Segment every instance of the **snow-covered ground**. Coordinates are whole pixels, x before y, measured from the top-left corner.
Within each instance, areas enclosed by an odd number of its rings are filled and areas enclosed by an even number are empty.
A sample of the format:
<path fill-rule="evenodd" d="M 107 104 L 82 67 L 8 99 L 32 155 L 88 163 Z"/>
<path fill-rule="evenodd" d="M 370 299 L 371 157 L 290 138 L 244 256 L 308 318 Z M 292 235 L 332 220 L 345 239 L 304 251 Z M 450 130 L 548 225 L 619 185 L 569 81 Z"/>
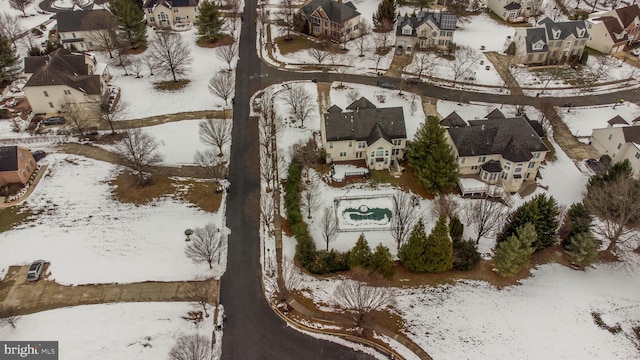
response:
<path fill-rule="evenodd" d="M 626 102 L 622 104 L 612 104 L 599 106 L 585 107 L 573 107 L 569 110 L 568 108 L 558 108 L 558 113 L 569 128 L 574 136 L 581 137 L 587 137 L 591 135 L 593 129 L 604 128 L 608 126 L 608 121 L 618 115 L 630 124 L 634 120 L 640 116 L 640 107 L 632 102 Z"/>
<path fill-rule="evenodd" d="M 122 303 L 78 306 L 45 311 L 19 317 L 15 330 L 9 326 L 0 327 L 0 338 L 6 341 L 58 341 L 60 359 L 110 360 L 117 359 L 165 359 L 179 336 L 198 334 L 210 340 L 214 330 L 213 315 L 197 324 L 183 318 L 188 317 L 188 311 L 200 311 L 201 307 L 196 307 L 195 303 L 173 302 L 169 303 Z M 208 312 L 212 313 L 213 309 L 209 307 Z"/>

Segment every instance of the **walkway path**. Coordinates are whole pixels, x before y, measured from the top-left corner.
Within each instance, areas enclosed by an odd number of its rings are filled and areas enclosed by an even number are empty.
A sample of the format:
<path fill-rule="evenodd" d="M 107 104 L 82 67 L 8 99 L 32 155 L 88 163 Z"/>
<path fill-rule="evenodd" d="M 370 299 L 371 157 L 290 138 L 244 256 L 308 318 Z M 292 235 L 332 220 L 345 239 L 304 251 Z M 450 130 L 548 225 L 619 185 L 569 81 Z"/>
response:
<path fill-rule="evenodd" d="M 568 127 L 557 112 L 555 107 L 549 106 L 543 103 L 539 107 L 539 109 L 550 122 L 553 128 L 553 139 L 570 158 L 575 161 L 580 161 L 591 158 L 599 158 L 600 154 L 591 145 L 582 143 L 576 139 L 570 131 Z M 564 111 L 563 108 L 559 111 Z"/>
<path fill-rule="evenodd" d="M 509 56 L 501 55 L 496 52 L 490 51 L 492 52 L 484 52 L 485 56 L 489 59 L 500 76 L 510 91 L 510 94 L 515 95 L 523 95 L 523 92 L 519 84 L 515 78 L 514 78 L 509 69 Z"/>
<path fill-rule="evenodd" d="M 212 279 L 202 282 L 196 281 L 174 282 L 150 282 L 123 284 L 94 284 L 71 286 L 61 285 L 55 282 L 42 279 L 36 282 L 27 282 L 26 277 L 29 266 L 10 266 L 6 276 L 0 284 L 0 312 L 10 310 L 15 315 L 24 315 L 57 308 L 81 305 L 123 302 L 158 302 L 181 301 L 196 301 L 193 297 L 189 296 L 189 288 L 192 284 L 205 283 L 212 288 L 209 304 L 216 305 L 215 300 L 219 291 L 219 281 Z M 48 268 L 48 263 L 43 270 L 44 275 Z"/>

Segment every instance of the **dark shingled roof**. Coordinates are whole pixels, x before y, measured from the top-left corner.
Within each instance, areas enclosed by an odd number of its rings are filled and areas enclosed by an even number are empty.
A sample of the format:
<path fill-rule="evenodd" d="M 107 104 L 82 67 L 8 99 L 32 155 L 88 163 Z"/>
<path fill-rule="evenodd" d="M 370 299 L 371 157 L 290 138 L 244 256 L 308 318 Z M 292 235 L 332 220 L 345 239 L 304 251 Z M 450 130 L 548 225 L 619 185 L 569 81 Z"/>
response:
<path fill-rule="evenodd" d="M 542 124 L 540 122 L 533 120 L 528 120 L 529 119 L 525 116 L 527 115 L 523 115 L 523 118 L 527 119 L 528 122 L 530 125 L 534 130 L 538 136 L 542 138 L 543 136 L 544 138 L 545 134 Z"/>
<path fill-rule="evenodd" d="M 633 24 L 636 18 L 640 18 L 640 7 L 636 4 L 637 5 L 632 5 L 625 7 L 615 9 L 616 13 L 622 24 L 622 26 L 626 28 Z"/>
<path fill-rule="evenodd" d="M 57 14 L 57 26 L 59 32 L 88 31 L 107 29 L 112 15 L 109 11 L 102 9 L 97 10 L 77 11 L 62 11 Z"/>
<path fill-rule="evenodd" d="M 507 10 L 516 10 L 521 8 L 521 5 L 518 3 L 512 2 L 504 6 L 504 9 Z"/>
<path fill-rule="evenodd" d="M 391 108 L 362 108 L 357 111 L 350 111 L 339 113 L 325 113 L 324 116 L 326 135 L 328 141 L 350 140 L 365 141 L 376 140 L 380 138 L 391 139 L 406 138 L 406 130 L 402 107 L 393 107 Z"/>
<path fill-rule="evenodd" d="M 341 113 L 342 111 L 342 109 L 336 105 L 332 105 L 331 107 L 327 109 L 327 112 L 330 113 Z"/>
<path fill-rule="evenodd" d="M 616 116 L 609 120 L 608 119 L 608 124 L 613 125 L 629 125 L 629 123 L 623 119 L 620 115 L 616 115 Z"/>
<path fill-rule="evenodd" d="M 457 14 L 446 12 L 418 12 L 417 16 L 410 16 L 406 15 L 404 16 L 398 15 L 396 21 L 396 36 L 410 36 L 417 37 L 416 28 L 429 21 L 431 21 L 441 30 L 455 30 L 457 22 Z M 412 35 L 407 35 L 402 33 L 402 28 L 407 25 L 410 25 L 412 29 Z"/>
<path fill-rule="evenodd" d="M 640 144 L 640 126 L 630 126 L 622 128 L 625 140 L 625 142 L 629 143 L 633 143 Z"/>
<path fill-rule="evenodd" d="M 169 8 L 176 7 L 187 7 L 198 6 L 200 0 L 146 0 L 143 8 L 153 8 L 155 5 L 160 4 L 165 6 Z"/>
<path fill-rule="evenodd" d="M 102 94 L 99 75 L 89 75 L 84 54 L 74 54 L 66 49 L 59 49 L 48 56 L 41 56 L 45 59 L 40 68 L 35 71 L 24 87 L 35 86 L 65 85 L 91 95 Z M 33 63 L 38 62 L 33 59 Z"/>
<path fill-rule="evenodd" d="M 376 108 L 376 106 L 367 99 L 365 97 L 361 97 L 361 98 L 355 101 L 346 108 L 348 110 L 354 110 L 368 108 Z"/>
<path fill-rule="evenodd" d="M 446 117 L 440 121 L 440 125 L 447 127 L 462 127 L 467 126 L 467 125 L 466 121 L 459 116 L 456 111 L 454 111 Z"/>
<path fill-rule="evenodd" d="M 504 114 L 497 108 L 496 108 L 484 117 L 487 119 L 501 119 L 505 118 Z"/>
<path fill-rule="evenodd" d="M 542 26 L 546 29 L 547 33 L 547 38 L 550 40 L 557 40 L 564 39 L 568 37 L 573 34 L 575 38 L 580 39 L 588 39 L 589 35 L 586 30 L 586 26 L 583 20 L 568 21 L 560 22 L 555 22 L 550 18 L 546 17 L 548 18 L 544 18 L 538 22 L 538 27 Z M 560 30 L 560 35 L 558 39 L 555 39 L 553 35 L 554 30 Z M 584 31 L 581 37 L 578 33 L 578 29 L 583 29 Z"/>
<path fill-rule="evenodd" d="M 487 172 L 492 173 L 498 173 L 502 171 L 502 167 L 499 161 L 495 160 L 489 160 L 481 165 L 481 169 Z"/>
<path fill-rule="evenodd" d="M 18 151 L 18 146 L 2 146 L 0 149 L 0 172 L 9 171 L 13 171 L 18 170 L 18 161 L 17 157 Z"/>
<path fill-rule="evenodd" d="M 46 62 L 48 57 L 44 56 L 29 56 L 24 58 L 24 72 L 27 74 L 31 74 L 42 67 Z"/>
<path fill-rule="evenodd" d="M 525 40 L 527 53 L 542 52 L 546 52 L 548 49 L 548 45 L 546 39 L 546 32 L 544 28 L 530 28 L 526 30 L 526 38 Z M 544 45 L 541 49 L 533 49 L 533 44 L 542 41 Z"/>
<path fill-rule="evenodd" d="M 612 39 L 613 43 L 623 42 L 627 42 L 629 39 L 626 32 L 622 27 L 616 18 L 609 16 L 601 17 L 593 19 L 593 21 L 601 21 L 604 25 L 606 29 L 609 34 L 610 39 Z"/>
<path fill-rule="evenodd" d="M 520 117 L 515 118 L 472 120 L 468 121 L 471 126 L 447 129 L 450 136 L 460 156 L 488 155 L 499 154 L 506 159 L 515 162 L 522 162 L 530 160 L 533 152 L 548 151 L 548 149 L 526 119 Z"/>
<path fill-rule="evenodd" d="M 360 13 L 356 10 L 354 5 L 349 2 L 345 3 L 342 3 L 330 0 L 312 0 L 301 8 L 301 11 L 305 14 L 307 18 L 310 18 L 312 13 L 321 7 L 330 20 L 338 23 L 342 23 L 360 15 Z"/>

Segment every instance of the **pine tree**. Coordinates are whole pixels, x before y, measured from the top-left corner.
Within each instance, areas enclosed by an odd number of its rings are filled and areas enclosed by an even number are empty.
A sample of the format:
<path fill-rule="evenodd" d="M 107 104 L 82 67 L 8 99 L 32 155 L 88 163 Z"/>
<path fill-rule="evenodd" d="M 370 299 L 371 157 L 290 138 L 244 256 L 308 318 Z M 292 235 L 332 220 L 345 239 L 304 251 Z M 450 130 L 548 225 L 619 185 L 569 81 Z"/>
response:
<path fill-rule="evenodd" d="M 407 154 L 409 163 L 413 167 L 417 179 L 425 189 L 431 192 L 445 192 L 455 187 L 459 176 L 458 166 L 450 147 L 445 140 L 445 131 L 439 124 L 437 117 L 429 117 L 426 123 L 421 126 L 418 130 Z"/>
<path fill-rule="evenodd" d="M 373 23 L 376 28 L 382 31 L 391 31 L 395 22 L 397 14 L 397 5 L 395 0 L 383 0 L 378 6 L 377 11 L 373 15 Z"/>
<path fill-rule="evenodd" d="M 453 263 L 452 267 L 456 270 L 467 271 L 471 270 L 481 259 L 481 255 L 478 251 L 477 244 L 472 240 L 453 239 Z"/>
<path fill-rule="evenodd" d="M 450 219 L 449 226 L 449 234 L 451 238 L 453 241 L 457 240 L 461 240 L 463 235 L 464 230 L 464 226 L 457 217 L 454 216 L 454 217 Z"/>
<path fill-rule="evenodd" d="M 205 0 L 200 3 L 197 24 L 199 39 L 213 43 L 219 40 L 222 36 L 221 32 L 224 21 L 220 14 L 218 6 L 213 1 Z"/>
<path fill-rule="evenodd" d="M 9 39 L 4 36 L 5 35 L 0 34 L 0 82 L 13 79 L 20 71 L 19 58 Z"/>
<path fill-rule="evenodd" d="M 584 203 L 573 203 L 567 212 L 568 224 L 569 225 L 568 234 L 566 235 L 566 239 L 562 244 L 566 250 L 568 244 L 568 240 L 578 234 L 586 233 L 590 233 L 590 231 L 592 220 L 591 215 L 588 210 Z"/>
<path fill-rule="evenodd" d="M 440 273 L 448 270 L 452 268 L 453 254 L 453 246 L 450 238 L 446 219 L 446 215 L 441 215 L 434 228 L 426 240 L 425 245 L 425 254 L 426 256 L 425 271 L 429 273 Z"/>
<path fill-rule="evenodd" d="M 499 243 L 495 254 L 493 258 L 494 266 L 500 275 L 505 276 L 514 276 L 522 269 L 528 266 L 530 255 L 536 250 L 532 246 L 537 237 L 533 223 L 528 223 L 516 230 L 517 235 L 510 235 L 506 241 Z"/>
<path fill-rule="evenodd" d="M 583 232 L 570 237 L 567 243 L 566 251 L 571 261 L 581 266 L 586 267 L 597 261 L 598 257 L 598 245 L 594 237 L 588 232 Z"/>
<path fill-rule="evenodd" d="M 540 194 L 528 202 L 522 205 L 513 213 L 509 217 L 507 224 L 498 238 L 498 242 L 503 242 L 510 236 L 516 233 L 517 229 L 527 223 L 532 223 L 536 229 L 537 238 L 533 245 L 536 251 L 550 247 L 556 244 L 557 239 L 558 219 L 559 211 L 557 203 L 553 197 L 548 197 L 544 194 Z"/>
<path fill-rule="evenodd" d="M 365 268 L 369 265 L 371 254 L 371 250 L 365 238 L 364 234 L 361 234 L 353 248 L 351 250 L 349 256 L 349 267 L 354 268 L 359 266 Z"/>
<path fill-rule="evenodd" d="M 130 47 L 134 49 L 146 44 L 147 41 L 146 26 L 144 22 L 144 14 L 134 0 L 111 0 L 110 5 L 110 9 L 116 18 L 118 23 L 118 28 L 123 32 Z"/>
<path fill-rule="evenodd" d="M 393 270 L 393 259 L 389 249 L 381 244 L 379 244 L 371 256 L 369 262 L 369 268 L 372 272 L 380 274 L 384 276 L 390 276 Z"/>
<path fill-rule="evenodd" d="M 424 272 L 424 269 L 426 261 L 426 255 L 425 248 L 427 235 L 426 235 L 423 221 L 420 219 L 414 227 L 406 243 L 399 249 L 398 256 L 400 261 L 406 269 L 412 272 Z"/>

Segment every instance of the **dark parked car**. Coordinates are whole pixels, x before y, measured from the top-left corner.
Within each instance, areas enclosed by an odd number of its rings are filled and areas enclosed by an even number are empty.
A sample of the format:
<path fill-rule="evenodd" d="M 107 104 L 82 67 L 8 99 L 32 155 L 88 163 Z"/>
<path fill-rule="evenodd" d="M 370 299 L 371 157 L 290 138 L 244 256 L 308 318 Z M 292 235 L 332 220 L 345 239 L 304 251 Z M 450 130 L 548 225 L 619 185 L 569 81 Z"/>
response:
<path fill-rule="evenodd" d="M 46 125 L 59 125 L 64 124 L 66 123 L 66 119 L 64 117 L 60 116 L 53 116 L 55 117 L 50 117 L 43 120 L 43 124 Z"/>
<path fill-rule="evenodd" d="M 407 83 L 412 84 L 420 84 L 422 82 L 420 78 L 412 77 L 413 78 L 408 78 L 406 79 Z"/>
<path fill-rule="evenodd" d="M 30 281 L 36 281 L 40 278 L 45 262 L 42 260 L 35 260 L 31 265 L 28 272 L 27 276 L 27 280 Z"/>
<path fill-rule="evenodd" d="M 396 87 L 393 83 L 389 82 L 377 82 L 377 85 L 382 88 L 391 89 L 395 89 Z"/>
<path fill-rule="evenodd" d="M 46 156 L 46 153 L 42 150 L 37 150 L 32 152 L 32 155 L 36 161 L 36 162 L 41 160 L 42 159 Z"/>

